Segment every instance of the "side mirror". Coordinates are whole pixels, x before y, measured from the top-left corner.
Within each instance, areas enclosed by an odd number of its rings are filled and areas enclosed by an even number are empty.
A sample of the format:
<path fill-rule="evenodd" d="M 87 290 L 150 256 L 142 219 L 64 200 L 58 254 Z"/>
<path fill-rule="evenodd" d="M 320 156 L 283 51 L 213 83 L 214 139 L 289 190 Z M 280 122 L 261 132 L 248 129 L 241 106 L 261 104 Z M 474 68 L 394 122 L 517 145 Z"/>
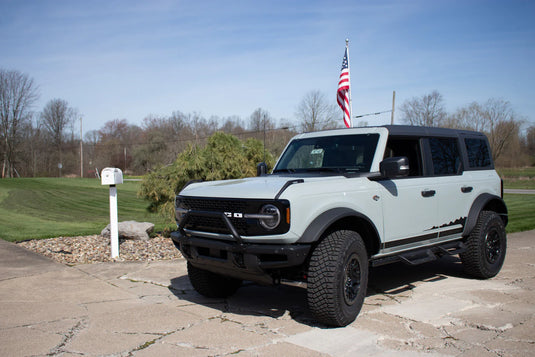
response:
<path fill-rule="evenodd" d="M 409 163 L 407 157 L 394 157 L 388 158 L 383 160 L 380 164 L 380 173 L 383 178 L 396 178 L 408 176 L 409 172 Z"/>
<path fill-rule="evenodd" d="M 263 176 L 267 174 L 267 166 L 265 162 L 260 162 L 262 163 L 257 164 L 257 176 Z"/>

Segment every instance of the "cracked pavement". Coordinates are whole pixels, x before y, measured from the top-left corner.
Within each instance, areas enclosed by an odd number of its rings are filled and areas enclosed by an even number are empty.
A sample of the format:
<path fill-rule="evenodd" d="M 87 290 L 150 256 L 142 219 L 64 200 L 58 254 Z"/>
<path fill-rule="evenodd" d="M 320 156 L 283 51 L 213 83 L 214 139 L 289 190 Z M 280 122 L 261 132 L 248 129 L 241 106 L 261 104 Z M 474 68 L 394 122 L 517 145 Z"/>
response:
<path fill-rule="evenodd" d="M 185 260 L 144 263 L 104 263 L 71 267 L 57 263 L 10 243 L 0 241 L 0 356 L 155 356 L 351 356 L 356 355 L 383 356 L 395 355 L 414 356 L 440 355 L 449 356 L 535 356 L 535 231 L 509 234 L 507 259 L 501 273 L 491 280 L 473 280 L 464 275 L 458 257 L 445 257 L 437 261 L 414 267 L 398 264 L 371 269 L 368 296 L 357 320 L 345 328 L 327 328 L 314 322 L 306 307 L 306 295 L 303 289 L 285 286 L 265 287 L 246 282 L 233 297 L 225 299 L 208 299 L 197 294 L 188 282 Z"/>

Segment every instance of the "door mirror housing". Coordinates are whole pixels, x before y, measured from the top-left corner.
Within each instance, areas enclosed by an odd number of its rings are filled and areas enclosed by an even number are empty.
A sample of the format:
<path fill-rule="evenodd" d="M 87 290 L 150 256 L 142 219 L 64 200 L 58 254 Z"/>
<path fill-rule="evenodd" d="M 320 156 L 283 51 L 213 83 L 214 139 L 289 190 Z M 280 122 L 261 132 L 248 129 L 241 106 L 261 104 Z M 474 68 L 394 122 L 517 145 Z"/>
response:
<path fill-rule="evenodd" d="M 261 163 L 257 164 L 257 176 L 263 176 L 267 174 L 267 166 L 265 162 L 259 162 Z"/>
<path fill-rule="evenodd" d="M 396 178 L 405 177 L 409 175 L 409 163 L 408 158 L 403 156 L 404 157 L 397 157 L 387 158 L 383 160 L 380 164 L 380 171 L 382 178 L 386 178 L 391 179 Z"/>

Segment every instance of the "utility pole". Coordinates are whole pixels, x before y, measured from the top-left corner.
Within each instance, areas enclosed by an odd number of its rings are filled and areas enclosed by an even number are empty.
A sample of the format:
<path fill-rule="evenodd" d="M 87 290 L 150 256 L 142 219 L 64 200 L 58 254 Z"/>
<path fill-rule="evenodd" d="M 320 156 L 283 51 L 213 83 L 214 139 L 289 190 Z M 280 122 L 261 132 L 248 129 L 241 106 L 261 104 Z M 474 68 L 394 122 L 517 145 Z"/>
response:
<path fill-rule="evenodd" d="M 393 91 L 392 103 L 391 118 L 391 125 L 394 125 L 394 119 L 395 103 L 395 97 L 396 93 L 397 92 Z"/>
<path fill-rule="evenodd" d="M 263 157 L 263 162 L 266 162 L 266 116 L 267 116 L 265 112 L 263 115 Z"/>
<path fill-rule="evenodd" d="M 83 130 L 82 117 L 80 117 L 80 177 L 83 178 Z"/>

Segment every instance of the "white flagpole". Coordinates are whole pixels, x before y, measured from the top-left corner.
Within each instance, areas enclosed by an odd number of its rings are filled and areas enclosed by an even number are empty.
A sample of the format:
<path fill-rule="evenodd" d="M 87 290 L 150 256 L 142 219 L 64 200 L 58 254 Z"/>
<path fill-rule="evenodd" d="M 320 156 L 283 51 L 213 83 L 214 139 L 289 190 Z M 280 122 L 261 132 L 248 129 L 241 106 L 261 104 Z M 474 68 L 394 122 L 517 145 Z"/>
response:
<path fill-rule="evenodd" d="M 348 46 L 349 40 L 350 39 L 346 38 L 346 49 L 347 53 L 348 71 L 348 72 L 349 92 L 348 90 L 349 98 L 349 112 L 350 126 L 353 127 L 354 127 L 353 123 L 352 112 L 352 104 L 351 89 L 351 85 L 350 64 L 349 51 Z"/>

